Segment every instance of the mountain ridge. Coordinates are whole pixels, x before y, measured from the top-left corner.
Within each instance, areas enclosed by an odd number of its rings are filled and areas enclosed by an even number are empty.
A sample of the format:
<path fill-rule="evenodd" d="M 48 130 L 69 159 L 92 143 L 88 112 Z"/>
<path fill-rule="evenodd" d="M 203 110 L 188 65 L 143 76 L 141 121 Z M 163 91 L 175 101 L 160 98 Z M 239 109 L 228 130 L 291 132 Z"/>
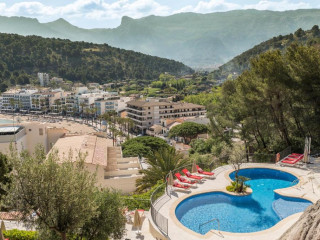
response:
<path fill-rule="evenodd" d="M 255 58 L 260 54 L 267 51 L 277 49 L 283 51 L 287 48 L 293 44 L 299 44 L 311 46 L 320 46 L 320 33 L 319 26 L 315 25 L 309 30 L 305 31 L 300 28 L 293 33 L 286 35 L 280 35 L 272 38 L 259 44 L 235 57 L 231 60 L 221 66 L 216 70 L 210 73 L 212 79 L 223 81 L 229 77 L 230 73 L 234 77 L 240 75 L 244 71 L 249 69 L 251 59 Z"/>
<path fill-rule="evenodd" d="M 177 60 L 195 68 L 216 67 L 230 60 L 234 57 L 256 45 L 275 36 L 289 34 L 299 28 L 306 29 L 310 29 L 313 25 L 320 24 L 320 9 L 303 9 L 279 12 L 271 11 L 261 11 L 252 9 L 250 10 L 235 10 L 227 12 L 219 12 L 203 14 L 195 13 L 179 13 L 168 16 L 156 16 L 152 15 L 137 19 L 124 16 L 119 26 L 115 28 L 103 28 L 85 29 L 77 27 L 71 24 L 67 25 L 64 21 L 55 21 L 47 23 L 30 22 L 24 17 L 24 23 L 16 24 L 17 19 L 13 18 L 4 20 L 4 17 L 0 17 L 0 32 L 13 33 L 24 35 L 38 35 L 44 37 L 53 37 L 72 40 L 73 41 L 85 41 L 97 43 L 106 43 L 112 46 L 156 56 Z"/>
<path fill-rule="evenodd" d="M 0 91 L 4 90 L 7 86 L 20 84 L 23 85 L 35 80 L 38 72 L 46 72 L 53 76 L 61 77 L 72 82 L 97 82 L 101 84 L 115 81 L 119 82 L 134 80 L 141 80 L 150 81 L 157 80 L 161 73 L 168 72 L 176 76 L 193 73 L 192 69 L 179 62 L 172 60 L 151 56 L 144 54 L 112 47 L 106 44 L 96 44 L 85 42 L 73 42 L 69 40 L 65 40 L 52 38 L 44 38 L 37 36 L 22 36 L 15 34 L 10 34 L 0 33 Z"/>

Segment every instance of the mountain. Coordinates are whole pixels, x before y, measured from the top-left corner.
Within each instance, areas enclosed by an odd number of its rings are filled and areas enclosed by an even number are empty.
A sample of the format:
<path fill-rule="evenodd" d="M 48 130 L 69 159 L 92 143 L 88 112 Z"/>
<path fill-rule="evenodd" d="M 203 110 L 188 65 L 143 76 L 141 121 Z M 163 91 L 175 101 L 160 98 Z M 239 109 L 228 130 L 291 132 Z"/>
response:
<path fill-rule="evenodd" d="M 9 85 L 22 84 L 26 84 L 35 79 L 38 72 L 46 72 L 54 76 L 58 76 L 70 81 L 91 82 L 105 83 L 118 80 L 123 81 L 133 79 L 153 80 L 158 78 L 161 73 L 168 72 L 174 75 L 190 74 L 194 71 L 181 63 L 175 61 L 117 48 L 111 47 L 106 44 L 96 44 L 84 42 L 73 42 L 69 40 L 53 39 L 31 36 L 26 37 L 14 34 L 6 34 L 0 33 L 0 83 L 6 84 L 0 87 L 2 89 Z"/>
<path fill-rule="evenodd" d="M 300 28 L 293 35 L 292 33 L 284 36 L 280 35 L 272 38 L 266 41 L 259 44 L 237 56 L 228 62 L 224 64 L 210 74 L 210 78 L 218 80 L 224 80 L 230 75 L 237 76 L 249 68 L 251 59 L 266 51 L 271 50 L 278 49 L 282 51 L 288 47 L 293 44 L 298 44 L 311 46 L 320 46 L 320 32 L 319 28 L 316 24 L 310 31 L 305 31 Z"/>
<path fill-rule="evenodd" d="M 136 51 L 165 58 L 174 59 L 196 68 L 216 67 L 222 64 L 259 43 L 278 35 L 286 35 L 300 28 L 309 29 L 316 24 L 320 25 L 320 9 L 315 9 L 287 11 L 282 12 L 249 10 L 238 10 L 226 12 L 219 12 L 206 14 L 188 13 L 181 13 L 164 17 L 154 15 L 138 19 L 133 19 L 129 17 L 123 17 L 119 27 L 112 29 L 84 29 L 76 27 L 62 19 L 48 23 L 39 23 L 36 19 L 16 17 L 0 17 L 0 32 L 28 35 L 35 35 L 68 39 L 75 41 L 85 41 L 99 43 L 106 43 L 112 46 Z"/>

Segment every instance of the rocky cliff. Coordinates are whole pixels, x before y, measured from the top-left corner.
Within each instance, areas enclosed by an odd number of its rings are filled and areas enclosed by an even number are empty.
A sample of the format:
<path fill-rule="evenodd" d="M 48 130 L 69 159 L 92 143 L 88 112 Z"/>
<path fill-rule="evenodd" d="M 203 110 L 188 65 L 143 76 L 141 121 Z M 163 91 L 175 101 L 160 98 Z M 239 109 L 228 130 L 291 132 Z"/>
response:
<path fill-rule="evenodd" d="M 282 236 L 281 236 L 279 240 L 320 240 L 320 200 L 317 200 L 319 201 L 315 204 L 307 208 L 306 210 L 297 222 Z"/>

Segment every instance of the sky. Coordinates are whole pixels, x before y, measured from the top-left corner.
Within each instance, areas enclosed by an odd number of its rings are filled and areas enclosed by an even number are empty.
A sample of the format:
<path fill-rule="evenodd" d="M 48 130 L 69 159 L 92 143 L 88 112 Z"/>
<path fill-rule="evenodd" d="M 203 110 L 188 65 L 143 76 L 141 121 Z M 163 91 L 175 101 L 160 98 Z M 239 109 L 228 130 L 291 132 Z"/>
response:
<path fill-rule="evenodd" d="M 0 0 L 0 15 L 5 16 L 22 16 L 36 18 L 41 22 L 48 22 L 53 21 L 59 18 L 64 18 L 73 25 L 84 28 L 113 28 L 119 26 L 122 16 L 128 16 L 134 18 L 139 18 L 151 15 L 165 16 L 183 12 L 209 13 L 214 12 L 221 12 L 239 9 L 248 9 L 269 10 L 280 11 L 300 9 L 320 8 L 320 0 Z"/>

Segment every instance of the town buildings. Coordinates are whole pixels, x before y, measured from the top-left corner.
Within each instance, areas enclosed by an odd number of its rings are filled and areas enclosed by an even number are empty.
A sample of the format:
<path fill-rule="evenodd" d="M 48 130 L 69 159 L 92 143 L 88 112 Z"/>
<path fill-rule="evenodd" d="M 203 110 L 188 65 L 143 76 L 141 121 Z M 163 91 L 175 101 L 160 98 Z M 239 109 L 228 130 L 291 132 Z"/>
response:
<path fill-rule="evenodd" d="M 70 115 L 83 113 L 89 109 L 97 116 L 109 111 L 118 111 L 118 103 L 120 103 L 123 109 L 123 103 L 129 99 L 119 97 L 116 92 L 105 92 L 100 90 L 96 92 L 89 92 L 87 87 L 76 87 L 73 91 L 69 92 L 58 89 L 53 90 L 49 89 L 15 89 L 9 90 L 3 93 L 0 99 L 1 110 L 10 112 L 14 111 L 27 112 L 48 113 L 48 112 L 57 114 Z"/>
<path fill-rule="evenodd" d="M 65 135 L 68 131 L 63 128 L 56 128 L 48 126 L 49 125 L 45 123 L 29 122 L 23 122 L 25 123 L 12 124 L 2 124 L 0 127 L 0 151 L 4 153 L 8 153 L 9 151 L 10 144 L 14 144 L 18 151 L 26 150 L 30 153 L 34 153 L 35 147 L 39 144 L 43 146 L 46 152 L 48 152 L 59 138 Z"/>
<path fill-rule="evenodd" d="M 50 81 L 49 76 L 49 74 L 47 73 L 40 73 L 40 72 L 36 75 L 38 75 L 38 79 L 41 87 L 42 85 L 42 87 L 44 86 L 48 86 Z"/>
<path fill-rule="evenodd" d="M 146 133 L 146 130 L 155 124 L 159 124 L 162 119 L 187 117 L 204 116 L 206 115 L 206 111 L 204 106 L 190 103 L 178 102 L 171 102 L 166 99 L 148 99 L 144 101 L 136 100 L 127 102 L 127 109 L 128 117 L 134 121 L 136 126 L 141 133 Z"/>

